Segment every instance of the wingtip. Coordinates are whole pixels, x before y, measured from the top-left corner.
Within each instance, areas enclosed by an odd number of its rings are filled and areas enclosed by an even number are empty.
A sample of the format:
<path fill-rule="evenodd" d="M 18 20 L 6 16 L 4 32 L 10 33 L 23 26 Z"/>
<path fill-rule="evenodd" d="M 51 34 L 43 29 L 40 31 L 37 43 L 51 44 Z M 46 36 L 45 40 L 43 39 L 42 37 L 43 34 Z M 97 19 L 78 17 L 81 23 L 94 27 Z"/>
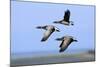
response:
<path fill-rule="evenodd" d="M 41 42 L 44 42 L 46 40 L 41 40 Z"/>
<path fill-rule="evenodd" d="M 57 38 L 54 40 L 61 41 L 63 40 L 63 37 L 61 38 Z"/>
<path fill-rule="evenodd" d="M 58 42 L 58 39 L 54 39 L 57 40 Z"/>
<path fill-rule="evenodd" d="M 60 41 L 62 39 L 57 38 L 54 40 Z"/>
<path fill-rule="evenodd" d="M 41 39 L 41 42 L 47 41 L 44 39 L 45 38 Z"/>
<path fill-rule="evenodd" d="M 58 23 L 60 22 L 55 21 L 52 23 Z"/>
<path fill-rule="evenodd" d="M 59 51 L 60 53 L 64 52 L 61 48 Z"/>
<path fill-rule="evenodd" d="M 42 27 L 38 26 L 36 28 L 38 29 Z"/>

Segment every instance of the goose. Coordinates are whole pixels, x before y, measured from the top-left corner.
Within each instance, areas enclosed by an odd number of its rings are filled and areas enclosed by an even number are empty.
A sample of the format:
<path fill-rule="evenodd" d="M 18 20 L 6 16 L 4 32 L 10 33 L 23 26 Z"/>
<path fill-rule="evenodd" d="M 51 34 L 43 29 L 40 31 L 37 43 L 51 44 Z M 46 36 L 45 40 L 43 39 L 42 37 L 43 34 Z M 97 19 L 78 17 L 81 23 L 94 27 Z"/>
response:
<path fill-rule="evenodd" d="M 71 36 L 64 36 L 60 38 L 55 39 L 58 41 L 62 41 L 59 47 L 60 47 L 59 53 L 60 52 L 64 52 L 72 42 L 77 42 L 77 40 L 76 40 Z"/>
<path fill-rule="evenodd" d="M 43 42 L 47 40 L 53 32 L 58 31 L 56 32 L 60 32 L 59 28 L 56 27 L 52 25 L 46 25 L 44 26 L 38 26 L 35 28 L 39 29 L 43 29 L 47 31 L 44 32 L 43 39 L 42 37 L 41 42 Z"/>
<path fill-rule="evenodd" d="M 58 22 L 58 24 L 69 25 L 74 25 L 72 20 L 71 22 L 70 19 L 70 10 L 67 9 L 65 12 L 63 19 L 59 21 L 56 21 L 52 22 L 57 24 Z"/>

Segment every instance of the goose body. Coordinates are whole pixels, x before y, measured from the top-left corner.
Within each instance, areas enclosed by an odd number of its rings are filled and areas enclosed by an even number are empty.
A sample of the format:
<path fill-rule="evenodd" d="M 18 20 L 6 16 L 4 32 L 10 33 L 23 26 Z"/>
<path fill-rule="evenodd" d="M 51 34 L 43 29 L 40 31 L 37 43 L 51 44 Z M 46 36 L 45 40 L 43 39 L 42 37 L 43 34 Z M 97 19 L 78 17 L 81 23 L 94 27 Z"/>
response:
<path fill-rule="evenodd" d="M 56 29 L 56 27 L 52 25 L 48 25 L 44 26 L 39 26 L 36 28 L 41 29 L 47 30 L 44 32 L 43 39 L 42 37 L 41 42 L 46 41 L 54 31 L 60 32 L 60 30 Z"/>
<path fill-rule="evenodd" d="M 54 23 L 58 24 L 56 23 L 66 25 L 71 25 L 69 24 L 73 25 L 73 23 L 74 22 L 70 21 L 70 11 L 68 10 L 66 10 L 64 15 L 63 19 L 59 21 L 55 21 Z"/>
<path fill-rule="evenodd" d="M 77 42 L 77 40 L 74 40 L 73 37 L 69 36 L 65 36 L 61 38 L 58 38 L 55 40 L 62 41 L 60 45 L 60 49 L 59 52 L 64 52 L 72 42 L 75 42 L 73 41 Z"/>

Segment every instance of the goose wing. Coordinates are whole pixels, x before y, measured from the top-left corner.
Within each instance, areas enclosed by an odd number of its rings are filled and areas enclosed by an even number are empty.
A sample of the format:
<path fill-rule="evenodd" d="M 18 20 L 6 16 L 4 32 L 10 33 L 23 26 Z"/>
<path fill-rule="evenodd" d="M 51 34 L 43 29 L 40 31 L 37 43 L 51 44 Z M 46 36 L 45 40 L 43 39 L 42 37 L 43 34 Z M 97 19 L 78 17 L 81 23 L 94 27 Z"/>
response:
<path fill-rule="evenodd" d="M 59 47 L 63 47 L 62 46 L 64 42 L 64 41 L 63 39 Z"/>
<path fill-rule="evenodd" d="M 70 17 L 70 11 L 68 10 L 66 11 L 65 12 L 64 17 L 64 21 L 67 21 L 65 22 L 69 21 Z"/>
<path fill-rule="evenodd" d="M 67 40 L 63 40 L 60 46 L 60 52 L 62 52 L 66 50 L 72 41 L 69 39 L 65 39 Z"/>
<path fill-rule="evenodd" d="M 54 31 L 55 30 L 49 29 L 51 30 L 46 30 L 41 41 L 46 41 Z"/>

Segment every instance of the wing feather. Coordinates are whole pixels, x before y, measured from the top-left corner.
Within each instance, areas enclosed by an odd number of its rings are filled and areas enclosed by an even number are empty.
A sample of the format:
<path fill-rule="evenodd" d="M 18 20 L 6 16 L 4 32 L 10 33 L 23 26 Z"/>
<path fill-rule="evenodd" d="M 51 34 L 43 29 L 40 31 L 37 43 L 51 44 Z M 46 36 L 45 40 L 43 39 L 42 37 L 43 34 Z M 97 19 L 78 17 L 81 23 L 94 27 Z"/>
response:
<path fill-rule="evenodd" d="M 65 13 L 64 17 L 64 21 L 68 22 L 70 18 L 70 11 L 68 9 Z"/>
<path fill-rule="evenodd" d="M 41 41 L 46 41 L 54 31 L 52 30 L 46 30 L 43 37 Z"/>
<path fill-rule="evenodd" d="M 64 40 L 61 46 L 60 52 L 62 52 L 66 50 L 72 41 L 69 39 L 65 39 L 67 40 Z"/>

